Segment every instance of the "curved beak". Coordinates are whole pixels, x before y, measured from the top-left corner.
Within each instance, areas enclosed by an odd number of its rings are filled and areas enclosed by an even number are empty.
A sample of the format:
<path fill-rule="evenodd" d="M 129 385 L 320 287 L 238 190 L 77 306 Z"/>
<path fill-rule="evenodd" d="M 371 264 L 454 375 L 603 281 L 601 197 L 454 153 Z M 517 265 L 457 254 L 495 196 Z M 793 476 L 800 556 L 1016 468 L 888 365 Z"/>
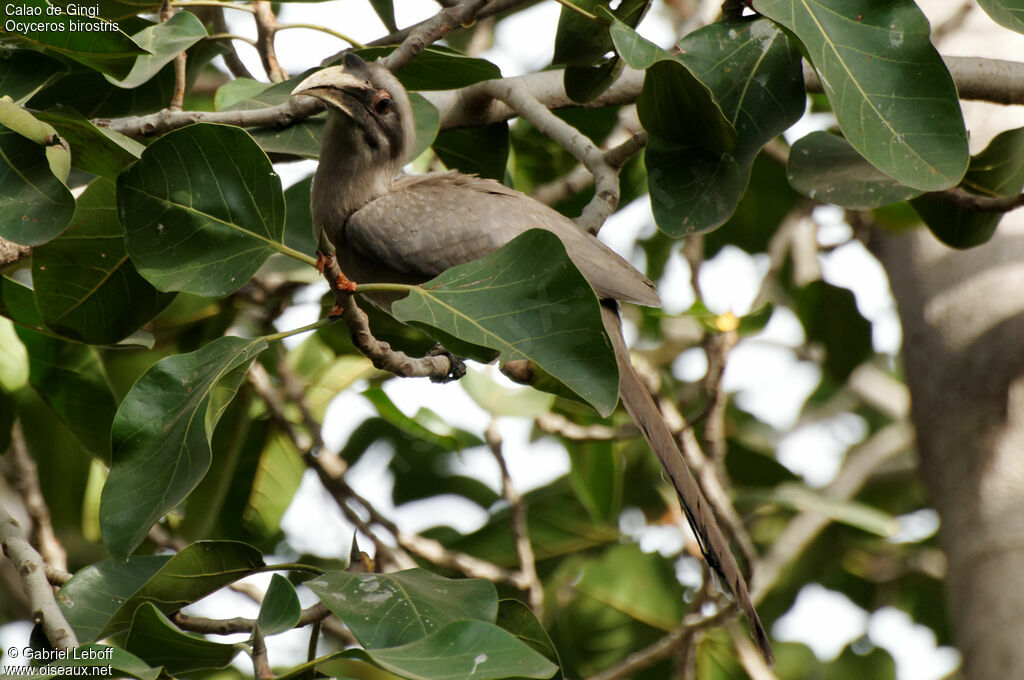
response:
<path fill-rule="evenodd" d="M 318 98 L 330 107 L 338 108 L 351 116 L 356 115 L 352 108 L 351 98 L 359 99 L 358 94 L 372 90 L 370 84 L 365 80 L 349 72 L 342 66 L 334 66 L 317 71 L 302 81 L 291 92 L 292 96 L 303 95 Z"/>

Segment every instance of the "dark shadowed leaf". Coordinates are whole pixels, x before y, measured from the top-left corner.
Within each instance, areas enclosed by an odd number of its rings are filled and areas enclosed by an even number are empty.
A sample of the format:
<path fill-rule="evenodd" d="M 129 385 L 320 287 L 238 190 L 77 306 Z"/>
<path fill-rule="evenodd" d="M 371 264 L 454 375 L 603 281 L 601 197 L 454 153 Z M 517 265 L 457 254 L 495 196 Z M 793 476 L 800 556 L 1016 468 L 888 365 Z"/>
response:
<path fill-rule="evenodd" d="M 713 94 L 725 116 L 738 133 L 738 141 L 729 152 L 719 152 L 692 142 L 674 143 L 655 137 L 648 146 L 645 156 L 653 212 L 659 229 L 674 237 L 717 228 L 731 216 L 743 195 L 754 159 L 761 147 L 799 119 L 805 107 L 799 52 L 783 33 L 766 19 L 720 21 L 690 34 L 678 43 L 681 52 L 678 58 Z M 680 131 L 675 138 L 685 140 Z"/>
<path fill-rule="evenodd" d="M 181 290 L 212 297 L 229 294 L 244 285 L 271 253 L 290 251 L 282 242 L 284 227 L 284 201 L 280 181 L 265 154 L 243 129 L 223 125 L 195 124 L 167 134 L 148 147 L 139 161 L 120 175 L 117 186 L 118 212 L 125 229 L 127 248 L 139 272 L 161 291 Z"/>
<path fill-rule="evenodd" d="M 7 49 L 0 52 L 0 92 L 12 97 L 16 102 L 21 103 L 66 73 L 69 69 L 63 62 L 34 50 L 20 49 Z"/>
<path fill-rule="evenodd" d="M 6 128 L 0 128 L 0 237 L 25 246 L 39 245 L 53 238 L 67 227 L 74 214 L 75 202 L 71 193 L 61 180 L 54 176 L 44 146 Z"/>
<path fill-rule="evenodd" d="M 370 0 L 371 5 L 385 27 L 390 32 L 396 32 L 397 30 L 393 0 Z"/>
<path fill-rule="evenodd" d="M 57 333 L 89 344 L 112 344 L 133 333 L 171 302 L 174 296 L 160 292 L 138 274 L 128 257 L 122 229 L 117 219 L 114 183 L 98 177 L 79 198 L 74 220 L 69 228 L 57 238 L 35 249 L 32 261 L 37 305 L 47 325 Z"/>
<path fill-rule="evenodd" d="M 843 384 L 855 367 L 871 356 L 873 350 L 871 324 L 858 311 L 854 294 L 848 289 L 831 285 L 823 281 L 816 281 L 794 291 L 795 310 L 803 325 L 808 340 L 823 344 L 827 353 L 823 365 L 824 371 L 839 384 Z"/>
<path fill-rule="evenodd" d="M 983 151 L 971 159 L 970 166 L 961 187 L 970 194 L 988 197 L 1012 197 L 1018 195 L 1024 187 L 1024 128 L 1019 128 L 998 134 Z M 925 195 L 910 202 L 935 235 L 946 244 L 958 248 L 967 248 L 979 245 L 989 240 L 1004 215 L 1002 212 L 980 212 L 947 204 L 932 196 Z"/>
<path fill-rule="evenodd" d="M 492 583 L 478 579 L 448 579 L 419 568 L 388 574 L 360 574 L 342 571 L 329 572 L 305 583 L 349 628 L 361 645 L 371 650 L 394 647 L 427 638 L 454 622 L 469 619 L 489 623 L 495 621 L 498 605 L 497 593 Z"/>
<path fill-rule="evenodd" d="M 402 66 L 395 75 L 408 90 L 439 90 L 461 88 L 477 82 L 501 77 L 500 69 L 494 64 L 484 59 L 466 56 L 441 46 L 431 46 L 422 51 L 416 58 Z M 395 47 L 374 47 L 359 50 L 355 52 L 366 61 L 371 61 L 390 54 Z"/>
<path fill-rule="evenodd" d="M 30 373 L 29 381 L 55 416 L 66 426 L 85 449 L 101 460 L 110 461 L 110 429 L 115 409 L 115 402 L 94 349 L 83 345 L 44 335 L 23 327 L 16 327 L 17 333 L 28 352 Z"/>
<path fill-rule="evenodd" d="M 300 252 L 313 256 L 316 251 L 316 242 L 313 235 L 312 217 L 310 204 L 311 196 L 312 174 L 289 187 L 284 193 L 286 212 L 284 243 L 288 246 Z"/>
<path fill-rule="evenodd" d="M 657 553 L 643 553 L 637 544 L 630 543 L 612 547 L 599 559 L 587 565 L 577 588 L 581 592 L 651 626 L 667 631 L 678 625 L 685 611 L 682 587 L 677 580 L 672 562 Z"/>
<path fill-rule="evenodd" d="M 738 140 L 737 132 L 732 123 L 725 115 L 708 88 L 690 72 L 687 66 L 673 59 L 663 59 L 650 66 L 646 71 L 643 88 L 637 100 L 637 114 L 645 129 L 652 135 L 670 143 L 693 146 L 719 154 L 733 150 Z"/>
<path fill-rule="evenodd" d="M 996 22 L 1019 33 L 1024 33 L 1024 4 L 1019 0 L 978 0 L 979 6 Z"/>
<path fill-rule="evenodd" d="M 137 141 L 109 129 L 96 126 L 76 111 L 66 107 L 59 106 L 36 115 L 39 119 L 52 125 L 71 148 L 71 166 L 113 180 L 125 167 L 139 158 L 145 147 Z"/>
<path fill-rule="evenodd" d="M 615 80 L 622 73 L 624 62 L 615 55 L 609 59 L 593 66 L 567 66 L 564 73 L 564 87 L 569 98 L 578 103 L 586 103 L 603 93 Z"/>
<path fill-rule="evenodd" d="M 51 3 L 46 0 L 21 0 L 21 6 L 35 13 L 37 17 L 45 17 L 45 21 L 39 22 L 35 17 L 25 17 L 32 28 L 48 28 L 48 24 L 57 26 L 59 30 L 16 30 L 17 38 L 44 51 L 51 51 L 78 62 L 101 73 L 122 79 L 128 74 L 136 57 L 146 52 L 121 30 L 82 30 L 73 25 L 74 22 L 95 22 L 108 23 L 106 19 L 100 17 L 92 18 L 76 16 L 63 12 L 58 15 L 47 13 Z"/>
<path fill-rule="evenodd" d="M 265 635 L 274 635 L 293 628 L 299 621 L 301 614 L 301 608 L 298 597 L 294 588 L 288 580 L 279 574 L 274 574 L 261 606 L 257 620 L 261 632 Z"/>
<path fill-rule="evenodd" d="M 800 192 L 817 201 L 857 210 L 868 210 L 921 195 L 921 191 L 904 185 L 879 170 L 860 155 L 843 137 L 820 130 L 797 140 L 790 151 L 787 172 L 791 185 Z"/>
<path fill-rule="evenodd" d="M 135 612 L 125 643 L 126 649 L 152 666 L 163 667 L 168 673 L 177 674 L 206 668 L 222 668 L 228 665 L 237 654 L 245 649 L 245 645 L 216 643 L 196 634 L 185 633 L 178 628 L 153 604 L 145 603 Z"/>
<path fill-rule="evenodd" d="M 421 287 L 413 288 L 408 297 L 394 304 L 393 311 L 400 320 L 439 331 L 445 336 L 443 343 L 454 351 L 487 360 L 500 352 L 503 361 L 530 359 L 603 415 L 611 412 L 618 400 L 618 373 L 613 352 L 602 323 L 599 304 L 592 289 L 567 256 L 562 241 L 547 231 L 532 229 L 491 254 L 474 262 L 452 268 Z M 480 352 L 482 346 L 491 352 Z"/>
<path fill-rule="evenodd" d="M 755 9 L 795 33 L 804 44 L 808 57 L 818 74 L 844 134 L 853 147 L 879 169 L 905 185 L 927 191 L 942 190 L 958 184 L 968 166 L 967 136 L 953 80 L 940 56 L 929 40 L 930 28 L 927 19 L 912 0 L 895 0 L 885 3 L 868 0 L 754 0 Z"/>
<path fill-rule="evenodd" d="M 119 406 L 112 428 L 113 453 L 111 469 L 102 493 L 100 519 L 104 541 L 114 556 L 125 557 L 142 542 L 153 524 L 184 500 L 204 476 L 210 464 L 210 438 L 221 413 L 234 395 L 252 360 L 267 347 L 262 339 L 250 340 L 234 337 L 222 337 L 194 352 L 168 357 L 155 364 L 136 383 Z"/>
<path fill-rule="evenodd" d="M 438 133 L 432 144 L 433 149 L 449 169 L 455 169 L 467 174 L 473 174 L 502 181 L 505 175 L 509 149 L 509 133 L 507 123 L 501 122 L 484 126 L 443 130 Z"/>
<path fill-rule="evenodd" d="M 184 11 L 173 15 L 170 19 L 150 26 L 135 34 L 132 38 L 138 45 L 151 53 L 139 56 L 126 77 L 120 79 L 107 75 L 108 81 L 122 88 L 129 89 L 135 88 L 151 79 L 167 64 L 198 41 L 208 35 L 202 22 L 192 12 Z"/>

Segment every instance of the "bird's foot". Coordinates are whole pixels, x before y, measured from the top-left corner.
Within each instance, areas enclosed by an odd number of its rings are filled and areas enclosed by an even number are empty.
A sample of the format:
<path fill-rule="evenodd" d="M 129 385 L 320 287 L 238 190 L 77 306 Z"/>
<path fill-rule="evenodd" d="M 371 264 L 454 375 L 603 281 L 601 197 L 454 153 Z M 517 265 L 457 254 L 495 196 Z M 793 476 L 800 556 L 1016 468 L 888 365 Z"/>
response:
<path fill-rule="evenodd" d="M 347 278 L 345 274 L 341 272 L 339 266 L 339 272 L 334 282 L 334 289 L 354 293 L 357 288 L 357 283 Z M 315 265 L 316 270 L 321 274 L 331 267 L 333 259 L 333 255 L 327 255 L 321 251 L 317 251 L 317 259 Z"/>
<path fill-rule="evenodd" d="M 428 352 L 428 356 L 444 356 L 448 358 L 450 367 L 448 373 L 443 376 L 433 376 L 430 378 L 431 382 L 440 383 L 445 383 L 460 379 L 466 374 L 466 366 L 464 360 L 456 356 L 439 344 Z"/>

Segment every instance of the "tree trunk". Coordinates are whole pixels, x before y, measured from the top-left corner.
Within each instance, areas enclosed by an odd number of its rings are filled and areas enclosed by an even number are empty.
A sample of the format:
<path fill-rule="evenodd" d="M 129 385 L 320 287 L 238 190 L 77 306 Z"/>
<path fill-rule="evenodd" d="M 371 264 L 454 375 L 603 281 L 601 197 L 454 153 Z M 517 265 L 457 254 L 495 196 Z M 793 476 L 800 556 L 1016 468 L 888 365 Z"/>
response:
<path fill-rule="evenodd" d="M 948 559 L 947 588 L 957 643 L 963 655 L 962 675 L 967 680 L 999 680 L 1019 676 L 1024 666 L 1024 403 L 1024 231 L 1004 221 L 991 243 L 966 251 L 951 251 L 924 229 L 901 235 L 877 234 L 872 246 L 888 273 L 903 327 L 903 360 L 913 401 L 912 417 L 917 430 L 922 476 L 941 519 L 940 538 Z"/>

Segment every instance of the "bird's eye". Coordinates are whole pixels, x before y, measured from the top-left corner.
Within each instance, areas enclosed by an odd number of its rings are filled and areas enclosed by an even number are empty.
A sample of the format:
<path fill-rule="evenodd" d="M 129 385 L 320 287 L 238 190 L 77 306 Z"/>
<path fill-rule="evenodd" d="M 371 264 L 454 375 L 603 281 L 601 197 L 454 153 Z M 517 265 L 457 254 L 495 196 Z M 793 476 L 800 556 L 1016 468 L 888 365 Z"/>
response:
<path fill-rule="evenodd" d="M 385 90 L 379 90 L 375 96 L 373 106 L 375 111 L 378 115 L 382 115 L 386 113 L 391 109 L 393 101 L 390 95 Z"/>

